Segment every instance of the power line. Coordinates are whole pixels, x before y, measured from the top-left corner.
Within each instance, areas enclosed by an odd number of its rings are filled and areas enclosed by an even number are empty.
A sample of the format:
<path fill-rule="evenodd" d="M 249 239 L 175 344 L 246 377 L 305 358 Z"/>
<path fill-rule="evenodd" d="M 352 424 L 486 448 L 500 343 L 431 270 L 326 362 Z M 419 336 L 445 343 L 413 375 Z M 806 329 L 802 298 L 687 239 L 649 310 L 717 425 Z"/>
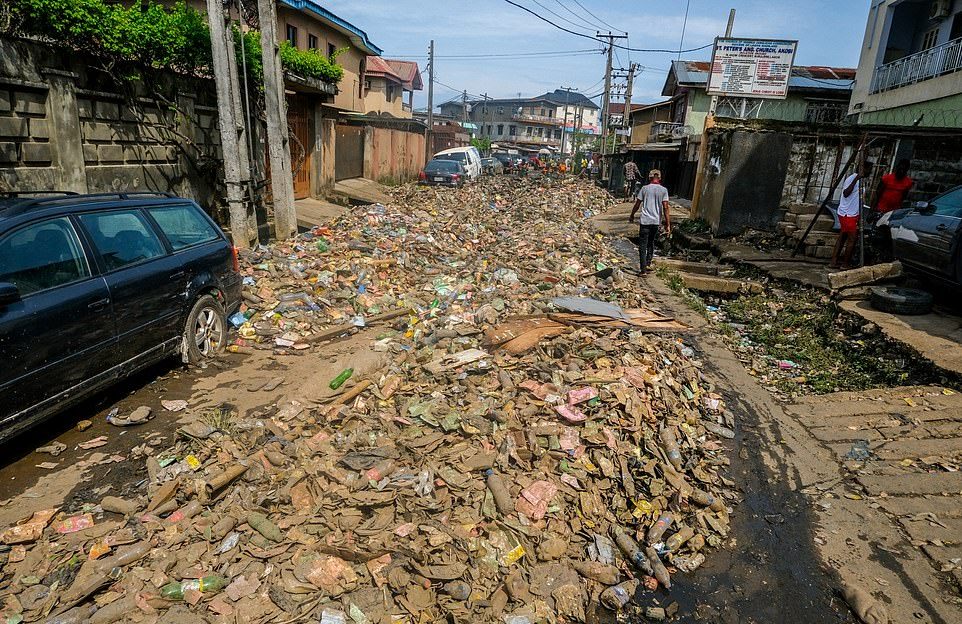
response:
<path fill-rule="evenodd" d="M 537 0 L 530 0 L 540 7 L 551 14 L 576 28 L 584 29 L 589 31 L 595 29 L 590 26 L 586 29 L 585 27 L 570 20 L 566 18 L 554 11 L 550 9 L 546 6 Z"/>
<path fill-rule="evenodd" d="M 503 58 L 507 59 L 518 58 L 550 58 L 568 56 L 587 56 L 603 53 L 601 49 L 595 48 L 593 49 L 587 49 L 563 51 L 524 52 L 493 54 L 453 55 L 435 56 L 436 59 L 458 60 L 481 59 L 492 59 Z M 402 55 L 391 55 L 391 58 L 404 59 L 427 59 L 425 55 Z"/>
<path fill-rule="evenodd" d="M 652 49 L 634 48 L 611 43 L 614 48 L 636 52 L 653 53 L 663 53 L 676 54 L 694 52 L 706 49 L 712 47 L 715 43 L 710 43 L 703 46 L 685 50 L 667 49 Z M 529 13 L 539 19 L 567 33 L 596 41 L 596 37 L 568 29 L 536 13 L 530 9 L 511 0 L 503 0 L 506 2 Z"/>
<path fill-rule="evenodd" d="M 607 27 L 615 31 L 619 30 L 617 29 L 601 19 L 589 10 L 578 0 L 574 0 L 575 4 L 582 8 L 585 12 L 593 18 L 597 20 L 602 24 Z M 618 32 L 623 32 L 627 35 L 627 31 L 620 31 Z"/>
<path fill-rule="evenodd" d="M 599 27 L 597 23 L 593 23 L 586 20 L 584 18 L 573 11 L 565 4 L 560 0 L 555 0 L 555 2 L 569 13 L 574 16 L 578 19 L 583 23 L 588 24 L 591 29 L 595 29 Z"/>

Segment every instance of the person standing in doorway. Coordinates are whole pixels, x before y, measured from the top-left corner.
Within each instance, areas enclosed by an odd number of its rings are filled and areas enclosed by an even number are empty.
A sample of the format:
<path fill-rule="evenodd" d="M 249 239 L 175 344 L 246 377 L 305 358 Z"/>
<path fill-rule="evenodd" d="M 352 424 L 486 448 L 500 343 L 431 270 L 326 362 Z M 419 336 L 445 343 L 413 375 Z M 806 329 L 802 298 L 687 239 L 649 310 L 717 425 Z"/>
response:
<path fill-rule="evenodd" d="M 664 224 L 666 234 L 671 235 L 669 200 L 669 194 L 666 188 L 661 185 L 661 172 L 656 169 L 649 172 L 649 183 L 640 189 L 628 221 L 634 222 L 636 213 L 642 208 L 638 219 L 639 229 L 639 248 L 640 270 L 642 274 L 648 272 L 653 258 L 655 245 L 657 241 L 659 225 Z"/>
<path fill-rule="evenodd" d="M 853 256 L 858 235 L 859 218 L 861 205 L 860 181 L 862 176 L 861 165 L 859 170 L 849 175 L 845 180 L 842 187 L 842 195 L 839 201 L 838 214 L 840 225 L 840 234 L 835 246 L 830 267 L 846 269 L 851 268 L 851 261 Z"/>
<path fill-rule="evenodd" d="M 636 183 L 641 178 L 641 173 L 634 161 L 628 160 L 624 166 L 624 175 L 625 197 L 627 198 L 632 196 L 635 192 Z"/>
<path fill-rule="evenodd" d="M 910 164 L 908 159 L 900 159 L 893 172 L 883 175 L 878 189 L 875 209 L 880 215 L 901 208 L 909 192 L 914 185 L 914 181 L 908 174 Z"/>

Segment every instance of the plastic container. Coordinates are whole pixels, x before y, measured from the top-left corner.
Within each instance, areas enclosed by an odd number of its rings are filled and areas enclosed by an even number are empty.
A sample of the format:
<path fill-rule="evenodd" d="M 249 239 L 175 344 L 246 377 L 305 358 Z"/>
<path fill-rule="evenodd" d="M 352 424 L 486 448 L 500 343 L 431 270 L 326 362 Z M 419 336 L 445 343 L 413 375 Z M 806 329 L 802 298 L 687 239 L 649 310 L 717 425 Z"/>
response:
<path fill-rule="evenodd" d="M 348 368 L 343 371 L 330 382 L 329 387 L 331 390 L 335 390 L 342 386 L 353 374 L 354 370 L 353 368 Z"/>

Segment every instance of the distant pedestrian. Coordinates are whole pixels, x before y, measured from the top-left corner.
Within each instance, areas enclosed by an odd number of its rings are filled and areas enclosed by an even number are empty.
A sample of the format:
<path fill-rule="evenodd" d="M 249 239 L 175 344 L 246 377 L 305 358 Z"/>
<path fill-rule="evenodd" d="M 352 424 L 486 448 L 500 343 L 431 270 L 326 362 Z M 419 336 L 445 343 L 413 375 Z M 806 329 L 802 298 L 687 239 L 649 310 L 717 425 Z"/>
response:
<path fill-rule="evenodd" d="M 914 185 L 914 181 L 908 174 L 910 164 L 907 159 L 901 159 L 896 165 L 894 172 L 883 175 L 878 189 L 875 209 L 878 213 L 883 214 L 901 208 L 909 192 Z"/>
<path fill-rule="evenodd" d="M 635 215 L 641 207 L 641 212 L 638 219 L 639 229 L 639 249 L 640 269 L 642 274 L 647 273 L 652 262 L 660 224 L 664 223 L 666 234 L 671 235 L 669 200 L 669 194 L 666 188 L 661 185 L 661 172 L 656 169 L 649 172 L 649 183 L 640 189 L 628 221 L 634 223 Z"/>
<path fill-rule="evenodd" d="M 858 233 L 859 219 L 861 204 L 860 181 L 862 176 L 861 165 L 859 171 L 851 174 L 844 180 L 842 195 L 839 201 L 838 214 L 840 225 L 840 234 L 835 246 L 830 266 L 834 268 L 850 269 Z"/>
<path fill-rule="evenodd" d="M 628 160 L 624 166 L 624 183 L 625 197 L 627 198 L 634 195 L 637 182 L 641 177 L 641 173 L 634 161 Z"/>

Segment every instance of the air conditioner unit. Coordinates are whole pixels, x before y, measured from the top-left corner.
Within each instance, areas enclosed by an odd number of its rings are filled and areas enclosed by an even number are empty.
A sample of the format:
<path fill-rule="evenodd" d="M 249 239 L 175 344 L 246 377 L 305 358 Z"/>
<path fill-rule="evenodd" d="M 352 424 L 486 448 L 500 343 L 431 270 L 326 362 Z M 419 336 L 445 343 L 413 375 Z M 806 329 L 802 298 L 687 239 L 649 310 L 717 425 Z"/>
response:
<path fill-rule="evenodd" d="M 930 13 L 929 18 L 933 20 L 949 17 L 951 13 L 951 0 L 933 0 L 930 6 Z"/>

